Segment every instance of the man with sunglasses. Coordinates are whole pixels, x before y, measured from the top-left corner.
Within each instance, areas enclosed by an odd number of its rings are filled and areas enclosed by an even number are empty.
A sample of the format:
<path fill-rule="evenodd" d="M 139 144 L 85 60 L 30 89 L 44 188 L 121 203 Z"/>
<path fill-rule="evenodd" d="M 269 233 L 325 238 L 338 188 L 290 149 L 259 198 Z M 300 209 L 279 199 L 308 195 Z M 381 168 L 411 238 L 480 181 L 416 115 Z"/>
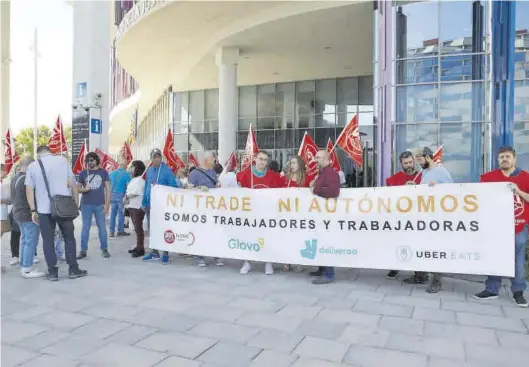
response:
<path fill-rule="evenodd" d="M 106 170 L 100 168 L 100 158 L 96 153 L 91 152 L 86 155 L 85 161 L 88 167 L 80 173 L 78 179 L 78 191 L 83 194 L 81 200 L 82 229 L 81 238 L 81 251 L 76 259 L 83 259 L 87 257 L 89 235 L 93 217 L 95 217 L 96 224 L 98 228 L 101 252 L 104 258 L 109 258 L 106 224 L 106 215 L 108 215 L 110 203 L 110 183 L 109 176 Z"/>
<path fill-rule="evenodd" d="M 402 170 L 389 177 L 386 181 L 386 186 L 416 185 L 420 183 L 422 173 L 416 171 L 415 162 L 412 152 L 408 151 L 404 151 L 399 155 L 399 159 Z M 416 272 L 414 276 L 405 280 L 407 282 L 411 282 L 415 284 L 424 284 L 428 282 L 428 277 L 426 273 Z M 400 272 L 397 270 L 390 270 L 386 277 L 389 279 L 395 279 Z"/>

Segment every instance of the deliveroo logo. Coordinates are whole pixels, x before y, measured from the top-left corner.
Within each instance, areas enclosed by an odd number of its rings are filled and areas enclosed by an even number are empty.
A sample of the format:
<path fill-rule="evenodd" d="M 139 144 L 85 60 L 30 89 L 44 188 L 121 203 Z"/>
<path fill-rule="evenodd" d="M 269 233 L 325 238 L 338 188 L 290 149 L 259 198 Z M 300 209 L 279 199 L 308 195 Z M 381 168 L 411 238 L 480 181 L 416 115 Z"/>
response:
<path fill-rule="evenodd" d="M 306 240 L 305 243 L 305 248 L 299 251 L 302 257 L 307 259 L 314 260 L 316 256 L 317 250 L 317 242 L 316 238 L 311 240 Z"/>

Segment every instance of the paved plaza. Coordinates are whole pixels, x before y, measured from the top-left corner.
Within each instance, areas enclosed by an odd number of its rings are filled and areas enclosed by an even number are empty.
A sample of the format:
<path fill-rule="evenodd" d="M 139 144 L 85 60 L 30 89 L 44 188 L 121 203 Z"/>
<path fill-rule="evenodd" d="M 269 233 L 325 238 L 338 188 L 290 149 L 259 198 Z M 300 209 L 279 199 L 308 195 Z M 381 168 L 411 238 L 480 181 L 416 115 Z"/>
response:
<path fill-rule="evenodd" d="M 129 258 L 127 251 L 135 241 L 135 237 L 110 239 L 111 259 L 105 260 L 99 255 L 94 226 L 87 259 L 79 263 L 90 275 L 84 279 L 67 280 L 67 266 L 61 265 L 59 282 L 53 283 L 43 279 L 21 279 L 17 268 L 9 267 L 9 242 L 6 235 L 2 244 L 2 264 L 9 269 L 2 277 L 1 290 L 2 338 L 1 367 L 21 366 L 28 367 L 110 366 L 139 367 L 243 367 L 333 367 L 342 366 L 375 367 L 397 366 L 408 367 L 456 367 L 525 366 L 529 365 L 529 310 L 515 307 L 504 286 L 499 300 L 482 302 L 472 300 L 472 294 L 484 288 L 480 282 L 451 278 L 445 280 L 443 292 L 433 295 L 425 293 L 426 286 L 410 286 L 394 281 L 385 279 L 386 271 L 340 269 L 336 284 L 313 286 L 307 273 L 283 273 L 278 265 L 274 276 L 265 276 L 260 265 L 246 277 L 239 274 L 240 261 L 228 261 L 225 267 L 196 268 L 192 259 L 175 257 L 169 266 Z"/>

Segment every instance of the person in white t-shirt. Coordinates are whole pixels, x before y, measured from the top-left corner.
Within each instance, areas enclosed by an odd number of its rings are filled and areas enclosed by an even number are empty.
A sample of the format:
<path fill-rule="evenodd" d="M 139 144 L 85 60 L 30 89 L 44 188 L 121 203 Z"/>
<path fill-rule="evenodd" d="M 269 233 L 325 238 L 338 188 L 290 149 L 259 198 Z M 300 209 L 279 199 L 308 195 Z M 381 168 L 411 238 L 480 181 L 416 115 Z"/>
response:
<path fill-rule="evenodd" d="M 238 186 L 235 170 L 235 167 L 229 167 L 228 165 L 228 170 L 225 172 L 220 174 L 219 177 L 219 187 L 222 188 L 237 188 Z"/>
<path fill-rule="evenodd" d="M 136 247 L 128 251 L 133 258 L 145 256 L 144 240 L 145 236 L 143 225 L 145 215 L 145 211 L 141 210 L 145 185 L 145 181 L 142 177 L 146 169 L 145 164 L 141 161 L 137 160 L 132 162 L 129 171 L 133 177 L 126 190 L 125 203 L 129 211 L 134 227 L 136 233 L 137 241 Z"/>

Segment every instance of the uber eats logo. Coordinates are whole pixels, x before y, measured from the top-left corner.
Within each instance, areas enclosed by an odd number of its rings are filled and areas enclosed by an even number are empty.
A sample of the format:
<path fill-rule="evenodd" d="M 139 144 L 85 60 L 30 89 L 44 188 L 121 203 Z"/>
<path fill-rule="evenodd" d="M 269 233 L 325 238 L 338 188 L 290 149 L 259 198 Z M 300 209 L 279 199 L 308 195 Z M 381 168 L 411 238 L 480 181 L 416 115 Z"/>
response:
<path fill-rule="evenodd" d="M 235 250 L 239 250 L 253 252 L 259 252 L 264 246 L 264 238 L 258 238 L 257 241 L 245 241 L 237 239 L 230 239 L 228 242 L 228 247 L 231 249 Z"/>

